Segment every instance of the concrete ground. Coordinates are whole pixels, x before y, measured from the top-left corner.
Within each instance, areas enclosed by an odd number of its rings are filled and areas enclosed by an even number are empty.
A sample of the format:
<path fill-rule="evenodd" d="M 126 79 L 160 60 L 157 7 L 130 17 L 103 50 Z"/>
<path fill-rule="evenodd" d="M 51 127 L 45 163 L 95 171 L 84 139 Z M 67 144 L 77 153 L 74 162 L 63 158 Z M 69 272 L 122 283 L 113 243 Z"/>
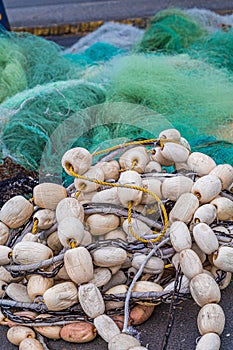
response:
<path fill-rule="evenodd" d="M 157 1 L 153 0 L 109 0 L 69 0 L 65 1 L 61 0 L 4 0 L 10 23 L 12 28 L 31 29 L 40 27 L 53 28 L 66 25 L 67 28 L 75 28 L 70 25 L 95 21 L 119 20 L 150 17 L 156 12 L 162 9 L 172 6 L 178 6 L 184 8 L 189 8 L 193 7 L 206 8 L 221 12 L 225 12 L 225 10 L 232 10 L 233 6 L 232 1 L 226 0 L 161 0 Z M 166 350 L 195 350 L 195 341 L 199 335 L 196 323 L 196 317 L 200 308 L 191 300 L 181 303 L 175 312 L 175 319 L 168 345 Z M 161 348 L 163 336 L 166 328 L 169 305 L 160 304 L 156 309 L 152 317 L 143 325 L 137 327 L 143 346 L 148 345 L 150 350 L 165 350 L 165 348 Z M 222 299 L 220 305 L 222 306 L 226 316 L 226 324 L 225 329 L 221 337 L 222 343 L 221 350 L 233 350 L 233 318 L 232 314 L 233 296 L 233 287 L 232 285 L 222 292 Z M 98 336 L 93 342 L 85 344 L 74 344 L 61 341 L 49 341 L 48 343 L 50 350 L 75 350 L 79 349 L 86 350 L 107 350 L 107 344 Z M 12 345 L 6 339 L 7 327 L 0 327 L 0 350 L 11 350 L 19 348 Z M 63 45 L 70 45 L 77 39 L 77 35 L 71 38 L 69 43 L 65 43 L 63 37 L 58 36 L 56 39 Z M 52 34 L 48 30 L 47 35 Z"/>

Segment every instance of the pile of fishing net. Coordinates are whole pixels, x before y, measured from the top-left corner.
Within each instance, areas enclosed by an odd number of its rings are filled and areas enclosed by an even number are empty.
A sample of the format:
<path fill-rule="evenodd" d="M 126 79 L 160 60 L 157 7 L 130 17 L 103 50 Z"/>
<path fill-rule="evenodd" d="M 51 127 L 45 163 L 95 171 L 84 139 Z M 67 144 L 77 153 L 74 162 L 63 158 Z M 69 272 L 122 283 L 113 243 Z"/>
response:
<path fill-rule="evenodd" d="M 101 103 L 105 102 L 105 94 L 104 89 L 95 84 L 86 82 L 82 80 L 69 80 L 38 86 L 30 90 L 26 90 L 7 100 L 0 106 L 0 118 L 1 122 L 0 127 L 2 129 L 3 157 L 9 154 L 18 162 L 29 169 L 38 169 L 41 156 L 45 145 L 49 142 L 49 138 L 53 131 L 67 118 L 79 110 L 85 108 Z M 85 120 L 78 119 L 78 127 L 82 130 L 85 124 Z"/>
<path fill-rule="evenodd" d="M 202 60 L 221 68 L 225 68 L 232 71 L 233 67 L 232 62 L 233 36 L 232 23 L 233 25 L 233 16 L 220 16 L 210 11 L 193 9 L 186 12 L 179 10 L 164 10 L 155 15 L 151 20 L 145 33 L 137 47 L 137 52 L 154 53 L 158 54 L 158 52 L 175 54 L 180 53 L 187 53 L 193 58 Z"/>
<path fill-rule="evenodd" d="M 141 39 L 144 33 L 144 31 L 135 27 L 125 24 L 116 23 L 112 22 L 108 22 L 103 24 L 100 28 L 77 41 L 75 44 L 65 50 L 66 53 L 81 53 L 89 48 L 93 45 L 97 43 L 103 42 L 124 50 L 131 50 Z"/>
<path fill-rule="evenodd" d="M 104 142 L 110 145 L 121 138 L 126 139 L 148 138 L 158 133 L 159 122 L 164 128 L 175 127 L 189 140 L 193 149 L 205 152 L 214 158 L 217 163 L 232 163 L 233 159 L 232 132 L 233 118 L 232 95 L 233 97 L 232 64 L 233 32 L 230 26 L 231 16 L 225 17 L 206 11 L 206 17 L 213 18 L 204 20 L 205 12 L 197 10 L 182 11 L 177 9 L 163 11 L 155 15 L 145 32 L 132 26 L 113 23 L 107 23 L 94 32 L 81 39 L 70 48 L 65 50 L 53 43 L 26 33 L 9 33 L 1 32 L 0 43 L 0 123 L 1 149 L 2 157 L 9 157 L 28 169 L 38 170 L 44 154 L 49 154 L 51 159 L 55 159 L 54 142 L 50 139 L 55 132 L 57 140 L 56 149 L 63 153 L 67 145 L 62 141 L 70 138 L 69 145 L 78 144 L 94 151 L 99 144 Z M 63 134 L 64 124 L 68 123 L 70 129 L 75 130 L 73 135 Z M 229 27 L 219 26 L 220 22 L 226 23 Z M 72 129 L 69 124 L 72 121 L 76 125 Z M 149 111 L 141 111 L 142 107 Z"/>
<path fill-rule="evenodd" d="M 1 30 L 0 35 L 0 103 L 7 97 L 15 95 L 17 92 L 50 82 L 65 80 L 73 78 L 78 78 L 80 74 L 78 67 L 69 60 L 65 59 L 61 53 L 61 48 L 56 44 L 27 33 L 11 33 Z"/>
<path fill-rule="evenodd" d="M 167 56 L 162 55 L 154 56 L 133 55 L 119 59 L 118 64 L 111 70 L 112 78 L 112 83 L 107 94 L 108 99 L 114 101 L 128 102 L 136 104 L 141 104 L 150 108 L 158 113 L 157 117 L 163 124 L 164 117 L 172 125 L 180 130 L 185 137 L 191 140 L 192 147 L 203 151 L 213 157 L 220 164 L 223 160 L 229 163 L 233 163 L 233 146 L 231 143 L 233 139 L 233 109 L 231 97 L 233 93 L 233 85 L 230 76 L 224 71 L 218 70 L 207 64 L 197 60 L 192 60 L 187 55 Z M 149 124 L 145 119 L 145 124 Z"/>
<path fill-rule="evenodd" d="M 185 11 L 192 19 L 199 23 L 199 25 L 203 27 L 210 33 L 216 32 L 217 31 L 222 28 L 224 29 L 231 28 L 233 24 L 233 14 L 227 14 L 223 16 L 212 11 L 205 9 L 193 8 Z"/>
<path fill-rule="evenodd" d="M 152 18 L 148 27 L 138 47 L 138 52 L 152 52 L 156 51 L 177 52 L 181 52 L 206 33 L 198 24 L 198 23 L 191 19 L 192 18 L 183 12 L 183 11 L 171 9 L 173 10 L 165 10 L 158 13 Z"/>
<path fill-rule="evenodd" d="M 66 50 L 53 43 L 26 33 L 7 33 L 2 31 L 0 36 L 0 132 L 2 165 L 0 163 L 0 208 L 10 198 L 16 195 L 31 198 L 34 187 L 40 182 L 52 182 L 64 185 L 69 193 L 74 179 L 61 169 L 61 158 L 66 151 L 74 147 L 83 147 L 95 156 L 95 162 L 102 162 L 117 158 L 116 150 L 128 144 L 142 143 L 146 140 L 153 140 L 162 130 L 176 128 L 182 135 L 182 145 L 188 148 L 190 143 L 192 151 L 205 153 L 213 158 L 217 164 L 227 163 L 233 165 L 233 92 L 232 65 L 233 32 L 231 26 L 232 16 L 225 17 L 203 10 L 180 11 L 175 9 L 163 11 L 153 18 L 145 31 L 126 25 L 111 23 L 106 23 L 96 31 L 79 40 L 75 45 Z M 185 172 L 185 161 L 179 170 L 173 164 L 169 166 L 161 165 L 161 173 L 168 177 L 176 177 Z M 168 199 L 167 210 L 172 203 Z M 100 153 L 104 148 L 107 153 Z"/>
<path fill-rule="evenodd" d="M 103 42 L 96 42 L 84 51 L 80 53 L 75 53 L 73 52 L 64 54 L 63 58 L 64 57 L 70 60 L 71 62 L 81 64 L 79 65 L 83 66 L 95 65 L 101 62 L 104 62 L 109 60 L 115 56 L 122 54 L 123 54 L 127 51 L 120 48 L 114 46 L 110 44 Z"/>

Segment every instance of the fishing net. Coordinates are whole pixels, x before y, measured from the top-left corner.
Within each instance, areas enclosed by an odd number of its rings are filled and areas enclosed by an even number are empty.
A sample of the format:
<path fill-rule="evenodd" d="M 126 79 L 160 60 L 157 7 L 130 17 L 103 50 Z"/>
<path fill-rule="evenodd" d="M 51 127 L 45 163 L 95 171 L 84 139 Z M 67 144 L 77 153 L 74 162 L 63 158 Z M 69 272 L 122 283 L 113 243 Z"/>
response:
<path fill-rule="evenodd" d="M 189 52 L 192 57 L 196 58 L 201 59 L 206 62 L 213 64 L 220 68 L 226 68 L 230 71 L 233 71 L 233 59 L 232 55 L 233 49 L 233 29 L 230 28 L 225 30 L 220 30 L 210 35 L 199 40 L 192 45 Z"/>
<path fill-rule="evenodd" d="M 209 33 L 212 33 L 216 31 L 220 28 L 228 28 L 232 27 L 233 23 L 233 14 L 227 15 L 221 15 L 214 12 L 210 10 L 205 9 L 191 8 L 193 9 L 188 9 L 184 11 L 197 22 L 198 22 L 200 26 L 204 27 Z"/>
<path fill-rule="evenodd" d="M 211 11 L 203 10 L 197 10 L 193 9 L 186 12 L 175 10 L 167 10 L 159 12 L 151 21 L 149 28 L 145 33 L 138 47 L 139 52 L 185 53 L 189 53 L 192 58 L 197 58 L 221 68 L 226 68 L 232 71 L 233 67 L 232 61 L 233 35 L 232 25 L 233 21 L 233 15 L 227 16 L 222 16 L 215 14 Z M 196 17 L 199 18 L 196 23 Z"/>
<path fill-rule="evenodd" d="M 105 43 L 109 44 L 121 49 L 128 50 L 132 49 L 136 43 L 140 41 L 143 35 L 144 31 L 130 25 L 111 22 L 108 22 L 103 24 L 100 28 L 77 41 L 77 42 L 69 48 L 65 50 L 65 53 L 80 53 L 84 51 L 94 44 L 98 42 Z"/>
<path fill-rule="evenodd" d="M 109 69 L 112 81 L 112 85 L 108 92 L 108 100 L 134 103 L 143 105 L 153 109 L 159 114 L 161 114 L 189 140 L 194 138 L 208 135 L 216 137 L 219 140 L 224 139 L 232 143 L 233 137 L 232 123 L 233 121 L 233 108 L 232 104 L 233 84 L 226 73 L 200 61 L 190 59 L 187 55 L 167 56 L 160 55 L 160 56 L 131 55 L 131 56 L 120 58 L 115 66 Z"/>
<path fill-rule="evenodd" d="M 153 138 L 164 129 L 173 127 L 168 120 L 154 111 L 142 105 L 125 102 L 105 102 L 105 103 L 81 110 L 66 119 L 54 130 L 47 143 L 40 160 L 40 180 L 44 182 L 47 178 L 47 174 L 53 174 L 52 178 L 61 179 L 61 165 L 60 161 L 65 151 L 73 147 L 79 146 L 87 148 L 91 153 L 117 145 L 122 144 L 130 140 L 141 139 L 149 139 Z M 65 174 L 62 175 L 66 185 L 69 185 L 69 177 Z M 94 159 L 97 161 L 98 157 Z"/>
<path fill-rule="evenodd" d="M 2 140 L 3 156 L 10 156 L 18 162 L 29 169 L 37 169 L 38 167 L 41 155 L 50 135 L 56 128 L 63 121 L 78 110 L 104 102 L 105 98 L 105 92 L 101 87 L 94 84 L 76 80 L 69 80 L 65 82 L 50 83 L 44 86 L 38 87 L 15 96 L 12 101 L 8 100 L 8 102 L 2 105 L 0 109 L 0 115 L 2 134 Z M 82 128 L 82 124 L 86 121 L 79 120 L 78 128 Z"/>
<path fill-rule="evenodd" d="M 208 136 L 199 136 L 191 141 L 190 143 L 192 147 L 192 149 L 198 152 L 201 152 L 206 154 L 213 158 L 217 164 L 221 164 L 226 163 L 233 165 L 233 140 L 230 142 L 223 140 L 217 140 L 216 138 Z"/>
<path fill-rule="evenodd" d="M 203 35 L 205 34 L 205 30 L 201 28 L 197 22 L 196 22 L 189 16 L 182 11 L 174 9 L 168 9 L 160 12 L 153 17 L 141 41 L 138 45 L 137 51 L 142 52 L 152 52 L 156 51 L 177 52 L 181 52 L 189 46 Z"/>
<path fill-rule="evenodd" d="M 230 73 L 217 67 L 227 67 L 228 71 L 232 70 L 231 56 L 232 30 L 220 31 L 209 35 L 184 12 L 176 10 L 166 10 L 157 14 L 151 21 L 151 28 L 160 26 L 166 29 L 161 36 L 153 36 L 149 46 L 140 44 L 141 49 L 146 52 L 156 50 L 156 54 L 133 54 L 125 51 L 133 47 L 142 37 L 143 31 L 127 25 L 108 23 L 104 25 L 95 32 L 83 38 L 71 48 L 64 51 L 57 45 L 29 34 L 1 34 L 0 44 L 5 50 L 0 50 L 0 62 L 2 71 L 0 89 L 0 99 L 5 101 L 0 105 L 0 125 L 2 157 L 10 156 L 13 160 L 29 169 L 38 169 L 44 147 L 48 145 L 48 154 L 54 151 L 50 138 L 56 129 L 74 114 L 78 123 L 75 134 L 71 139 L 70 147 L 74 144 L 81 145 L 92 151 L 102 142 L 112 144 L 115 138 L 125 139 L 148 138 L 158 133 L 157 128 L 152 128 L 152 120 L 159 121 L 163 127 L 162 119 L 179 129 L 195 149 L 202 150 L 215 158 L 217 162 L 232 162 L 233 118 L 232 98 L 233 92 L 233 85 Z M 80 114 L 80 110 L 104 103 L 107 95 L 108 103 L 116 102 L 121 104 L 113 108 L 107 103 L 102 111 Z M 152 118 L 145 113 L 135 111 L 128 113 L 124 105 L 128 103 L 149 108 L 154 113 Z M 157 50 L 186 52 L 186 54 L 164 55 Z M 60 154 L 64 153 L 64 146 L 61 142 Z M 63 138 L 62 133 L 57 135 L 59 141 Z M 71 130 L 73 125 L 69 125 L 65 130 Z M 139 123 L 141 127 L 135 126 L 135 120 Z M 81 76 L 83 80 L 73 80 Z M 66 138 L 71 136 L 67 131 Z M 163 35 L 171 32 L 171 36 Z"/>
<path fill-rule="evenodd" d="M 27 86 L 27 78 L 26 73 L 24 69 L 24 58 L 22 54 L 18 51 L 18 47 L 5 38 L 0 38 L 0 102 L 3 101 L 6 97 L 11 96 L 15 94 L 19 91 L 24 90 Z"/>
<path fill-rule="evenodd" d="M 60 47 L 54 43 L 27 33 L 10 33 L 0 29 L 0 102 L 4 100 L 7 97 L 12 96 L 18 92 L 35 86 L 39 84 L 45 84 L 45 83 L 76 78 L 80 77 L 81 73 L 81 67 L 67 59 L 61 54 L 62 51 Z"/>
<path fill-rule="evenodd" d="M 122 137 L 132 138 L 143 137 L 149 138 L 153 136 L 135 126 L 135 120 L 140 120 L 141 125 L 157 135 L 157 129 L 152 129 L 152 120 L 159 123 L 166 128 L 160 120 L 164 120 L 180 130 L 183 135 L 190 140 L 199 138 L 194 147 L 209 142 L 208 136 L 212 135 L 212 142 L 209 146 L 212 156 L 218 155 L 219 163 L 222 157 L 230 162 L 232 146 L 226 142 L 228 151 L 225 157 L 218 149 L 223 149 L 217 141 L 222 140 L 232 142 L 233 138 L 231 126 L 233 119 L 232 99 L 233 85 L 225 72 L 216 69 L 200 61 L 190 59 L 187 55 L 167 56 L 158 56 L 130 55 L 125 57 L 115 58 L 99 73 L 103 80 L 108 81 L 105 85 L 109 102 L 124 102 L 113 114 L 111 105 L 105 107 L 104 113 L 78 114 L 76 118 L 78 122 L 72 142 L 69 147 L 77 141 L 77 145 L 83 145 L 93 151 L 98 143 L 108 140 L 112 143 L 112 139 Z M 50 135 L 60 124 L 64 130 L 63 122 L 79 109 L 101 104 L 105 99 L 105 93 L 99 84 L 82 81 L 68 81 L 49 84 L 23 92 L 8 100 L 1 105 L 0 114 L 4 150 L 3 155 L 11 155 L 16 161 L 30 169 L 37 169 L 40 161 L 44 147 L 47 143 L 53 152 Z M 145 113 L 126 113 L 125 103 L 148 107 L 156 112 L 152 119 L 147 117 Z M 69 138 L 72 125 L 68 124 L 66 138 Z M 61 155 L 65 149 L 61 142 Z M 58 135 L 59 142 L 64 136 Z M 80 134 L 78 138 L 76 129 Z"/>
<path fill-rule="evenodd" d="M 107 61 L 116 56 L 120 54 L 124 54 L 126 51 L 122 49 L 120 49 L 114 46 L 107 43 L 101 42 L 97 42 L 80 54 L 76 53 L 70 53 L 64 54 L 64 56 L 76 64 L 77 63 L 81 66 L 95 65 L 95 64 Z"/>

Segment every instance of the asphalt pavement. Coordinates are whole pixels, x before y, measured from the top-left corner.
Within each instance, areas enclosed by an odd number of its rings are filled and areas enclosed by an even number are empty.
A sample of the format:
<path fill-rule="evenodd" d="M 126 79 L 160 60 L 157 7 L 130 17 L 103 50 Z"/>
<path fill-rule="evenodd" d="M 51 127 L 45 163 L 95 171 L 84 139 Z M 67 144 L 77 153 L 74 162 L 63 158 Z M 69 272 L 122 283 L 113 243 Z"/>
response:
<path fill-rule="evenodd" d="M 173 6 L 184 8 L 188 8 L 197 7 L 202 8 L 204 7 L 215 11 L 224 12 L 233 8 L 233 4 L 231 0 L 146 0 L 69 0 L 65 1 L 59 0 L 3 0 L 6 8 L 10 23 L 12 28 L 37 28 L 42 27 L 46 28 L 63 26 L 63 30 L 67 30 L 71 26 L 74 31 L 76 25 L 82 23 L 115 20 L 126 20 L 138 18 L 146 18 L 151 16 L 156 12 L 162 9 Z M 78 26 L 77 30 L 81 29 Z"/>

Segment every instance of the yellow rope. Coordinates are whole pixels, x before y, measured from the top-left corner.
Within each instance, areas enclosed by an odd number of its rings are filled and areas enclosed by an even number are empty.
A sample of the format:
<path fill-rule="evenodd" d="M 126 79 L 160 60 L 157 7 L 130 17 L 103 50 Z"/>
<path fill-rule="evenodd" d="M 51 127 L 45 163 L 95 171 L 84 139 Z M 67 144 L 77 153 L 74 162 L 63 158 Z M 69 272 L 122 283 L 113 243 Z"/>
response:
<path fill-rule="evenodd" d="M 134 170 L 135 166 L 139 163 L 137 162 L 139 161 L 135 160 L 132 162 L 131 169 L 132 170 Z"/>
<path fill-rule="evenodd" d="M 129 230 L 132 236 L 136 238 L 136 239 L 146 243 L 149 241 L 145 239 L 144 239 L 137 235 L 135 231 L 133 229 L 131 225 L 130 227 L 132 216 L 132 209 L 133 203 L 131 200 L 128 204 L 128 218 Z M 153 242 L 154 242 L 154 240 L 150 240 Z"/>
<path fill-rule="evenodd" d="M 160 145 L 162 150 L 164 148 L 164 144 L 166 143 L 170 143 L 168 142 L 173 143 L 179 144 L 181 143 L 176 140 L 171 139 L 161 138 L 160 140 L 159 138 Z"/>
<path fill-rule="evenodd" d="M 110 147 L 106 149 L 98 151 L 93 153 L 93 156 L 95 156 L 113 151 L 117 149 L 122 148 L 133 145 L 141 145 L 149 143 L 154 143 L 158 141 L 160 141 L 161 147 L 162 148 L 164 147 L 164 143 L 172 142 L 173 143 L 180 144 L 177 140 L 162 138 L 160 139 L 152 139 L 142 140 L 127 142 L 123 144 Z"/>
<path fill-rule="evenodd" d="M 195 218 L 194 222 L 196 223 L 200 223 L 200 219 L 199 218 Z"/>
<path fill-rule="evenodd" d="M 103 150 L 98 151 L 93 153 L 93 156 L 99 155 L 101 154 L 110 152 L 120 148 L 126 147 L 132 145 L 139 145 L 148 143 L 152 143 L 157 141 L 157 139 L 150 139 L 146 140 L 142 140 L 127 142 L 121 145 L 117 145 Z"/>
<path fill-rule="evenodd" d="M 157 238 L 153 239 L 153 243 L 158 241 L 163 237 L 166 232 L 168 225 L 169 222 L 167 214 L 166 209 L 160 198 L 153 192 L 149 190 L 139 186 L 131 185 L 127 184 L 111 183 L 103 181 L 96 179 L 92 179 L 87 177 L 83 175 L 76 174 L 73 169 L 73 167 L 70 163 L 70 165 L 67 165 L 71 175 L 77 178 L 96 183 L 97 184 L 105 186 L 118 187 L 120 187 L 132 189 L 141 191 L 150 195 L 158 202 L 160 203 L 161 208 L 163 215 L 164 221 L 164 225 L 163 229 L 160 234 Z M 145 242 L 149 242 L 150 241 L 144 240 Z"/>
<path fill-rule="evenodd" d="M 74 249 L 76 246 L 76 242 L 72 241 L 70 243 L 71 248 Z"/>
<path fill-rule="evenodd" d="M 80 190 L 76 192 L 75 197 L 78 198 L 81 193 L 81 190 Z"/>
<path fill-rule="evenodd" d="M 138 240 L 145 243 L 152 242 L 156 242 L 162 238 L 161 234 L 159 237 L 158 237 L 154 239 L 149 240 L 142 238 L 139 236 L 137 234 L 133 229 L 131 225 L 130 227 L 132 216 L 132 209 L 133 203 L 131 200 L 128 204 L 128 218 L 129 230 L 132 236 L 136 238 Z M 156 231 L 152 231 L 153 233 L 157 233 Z M 164 234 L 166 232 L 165 230 Z"/>
<path fill-rule="evenodd" d="M 165 270 L 167 268 L 170 268 L 174 266 L 172 264 L 168 264 L 164 266 Z"/>
<path fill-rule="evenodd" d="M 78 191 L 76 192 L 75 197 L 78 198 L 81 193 L 81 192 L 86 186 L 86 184 L 81 184 L 81 186 L 80 186 Z"/>
<path fill-rule="evenodd" d="M 35 234 L 36 234 L 37 230 L 37 228 L 39 220 L 36 218 L 35 217 L 33 224 L 32 233 Z"/>

